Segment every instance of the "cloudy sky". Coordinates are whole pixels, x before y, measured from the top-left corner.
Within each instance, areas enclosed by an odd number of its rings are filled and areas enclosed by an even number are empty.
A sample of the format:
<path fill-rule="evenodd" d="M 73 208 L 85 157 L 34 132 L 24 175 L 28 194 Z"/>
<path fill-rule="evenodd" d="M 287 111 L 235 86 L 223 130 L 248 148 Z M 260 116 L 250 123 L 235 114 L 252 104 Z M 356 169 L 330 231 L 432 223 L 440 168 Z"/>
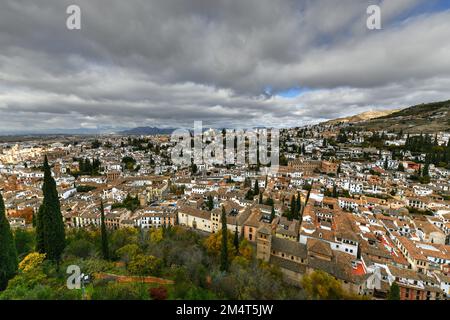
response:
<path fill-rule="evenodd" d="M 193 127 L 193 120 L 202 120 L 207 125 L 222 127 L 261 126 L 296 126 L 377 109 L 391 109 L 426 102 L 450 99 L 450 0 L 147 0 L 0 0 L 0 132 L 44 132 L 57 129 L 89 129 L 112 130 L 134 126 Z M 66 25 L 66 7 L 76 3 L 81 9 L 81 30 L 67 30 Z M 381 6 L 382 30 L 368 30 L 366 8 L 373 3 Z"/>

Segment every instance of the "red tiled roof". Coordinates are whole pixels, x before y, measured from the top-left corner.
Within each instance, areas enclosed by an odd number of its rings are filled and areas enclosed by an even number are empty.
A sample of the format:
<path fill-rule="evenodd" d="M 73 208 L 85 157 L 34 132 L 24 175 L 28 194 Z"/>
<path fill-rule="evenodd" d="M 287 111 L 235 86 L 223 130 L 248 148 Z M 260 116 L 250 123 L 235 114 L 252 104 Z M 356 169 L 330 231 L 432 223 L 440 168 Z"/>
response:
<path fill-rule="evenodd" d="M 359 262 L 358 262 L 356 266 L 352 268 L 352 274 L 358 276 L 366 274 L 366 270 L 363 264 Z"/>

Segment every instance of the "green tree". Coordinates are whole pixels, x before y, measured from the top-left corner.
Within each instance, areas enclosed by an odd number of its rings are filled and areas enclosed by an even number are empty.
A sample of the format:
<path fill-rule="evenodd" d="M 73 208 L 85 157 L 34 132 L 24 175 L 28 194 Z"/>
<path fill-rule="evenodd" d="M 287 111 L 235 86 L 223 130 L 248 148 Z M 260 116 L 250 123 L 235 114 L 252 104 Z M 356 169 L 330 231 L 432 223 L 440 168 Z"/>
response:
<path fill-rule="evenodd" d="M 335 198 L 338 198 L 338 194 L 336 185 L 334 183 L 333 188 L 332 196 Z"/>
<path fill-rule="evenodd" d="M 36 225 L 36 216 L 35 212 L 33 212 L 32 219 L 32 225 L 35 229 Z"/>
<path fill-rule="evenodd" d="M 198 169 L 197 165 L 194 163 L 191 165 L 191 174 L 195 175 L 197 173 Z"/>
<path fill-rule="evenodd" d="M 393 282 L 390 288 L 388 295 L 388 300 L 400 300 L 400 289 L 396 282 Z"/>
<path fill-rule="evenodd" d="M 270 218 L 271 222 L 272 222 L 275 217 L 275 210 L 273 204 L 272 206 Z"/>
<path fill-rule="evenodd" d="M 296 219 L 297 218 L 297 214 L 296 203 L 295 196 L 296 195 L 292 196 L 291 201 L 291 215 L 292 219 Z"/>
<path fill-rule="evenodd" d="M 101 231 L 102 249 L 102 253 L 103 257 L 105 260 L 109 260 L 109 250 L 108 237 L 106 228 L 104 210 L 103 201 L 101 201 L 101 205 L 100 209 L 101 213 Z"/>
<path fill-rule="evenodd" d="M 236 254 L 239 253 L 239 237 L 238 228 L 237 221 L 235 225 L 235 230 L 233 242 L 236 252 Z"/>
<path fill-rule="evenodd" d="M 127 156 L 126 156 L 122 158 L 122 163 L 124 163 L 126 168 L 129 170 L 133 170 L 135 163 L 136 165 L 136 161 L 133 157 Z"/>
<path fill-rule="evenodd" d="M 247 176 L 244 181 L 244 188 L 250 188 L 251 186 L 251 182 L 249 178 Z"/>
<path fill-rule="evenodd" d="M 14 231 L 14 235 L 15 245 L 16 249 L 19 260 L 34 250 L 35 246 L 35 235 L 34 231 L 29 229 L 18 228 Z"/>
<path fill-rule="evenodd" d="M 254 195 L 258 195 L 259 193 L 259 188 L 258 181 L 256 178 L 255 181 L 253 193 Z"/>
<path fill-rule="evenodd" d="M 427 163 L 429 162 L 425 163 L 422 173 L 423 178 L 424 177 L 428 177 L 429 175 L 429 163 Z"/>
<path fill-rule="evenodd" d="M 222 207 L 221 222 L 222 226 L 222 230 L 221 249 L 221 262 L 220 269 L 223 271 L 227 271 L 229 266 L 228 255 L 228 246 L 227 248 L 228 242 L 228 235 L 227 224 L 225 208 L 223 205 Z"/>
<path fill-rule="evenodd" d="M 213 210 L 214 206 L 214 203 L 212 195 L 208 195 L 207 200 L 207 204 L 208 210 L 211 210 L 209 211 Z"/>
<path fill-rule="evenodd" d="M 55 181 L 51 175 L 51 171 L 48 162 L 47 156 L 45 156 L 43 168 L 44 168 L 44 182 L 42 187 L 44 198 L 43 202 L 38 211 L 36 227 L 36 244 L 37 250 L 41 253 L 45 253 L 47 258 L 59 264 L 61 259 L 61 255 L 65 247 L 65 230 L 61 212 L 59 199 Z"/>
<path fill-rule="evenodd" d="M 14 241 L 9 222 L 6 217 L 4 201 L 2 196 L 0 193 L 0 291 L 4 290 L 7 286 L 9 280 L 16 274 L 18 267 L 18 262 L 17 253 Z"/>
<path fill-rule="evenodd" d="M 273 199 L 269 197 L 266 201 L 265 204 L 266 205 L 270 206 L 274 206 L 274 201 Z"/>

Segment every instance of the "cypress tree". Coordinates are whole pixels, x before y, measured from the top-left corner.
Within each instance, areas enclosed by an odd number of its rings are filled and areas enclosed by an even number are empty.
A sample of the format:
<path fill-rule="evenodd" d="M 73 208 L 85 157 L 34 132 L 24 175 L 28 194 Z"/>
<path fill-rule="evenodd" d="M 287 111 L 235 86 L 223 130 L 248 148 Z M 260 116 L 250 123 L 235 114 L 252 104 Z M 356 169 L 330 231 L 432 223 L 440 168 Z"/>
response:
<path fill-rule="evenodd" d="M 295 219 L 296 217 L 296 205 L 295 196 L 296 195 L 292 196 L 291 201 L 291 215 L 290 220 Z"/>
<path fill-rule="evenodd" d="M 247 176 L 244 181 L 244 188 L 250 188 L 251 186 L 251 182 L 249 178 Z"/>
<path fill-rule="evenodd" d="M 332 196 L 335 198 L 338 198 L 337 188 L 335 184 L 333 186 L 333 192 Z"/>
<path fill-rule="evenodd" d="M 275 212 L 274 205 L 272 205 L 271 213 L 270 218 L 271 223 L 275 217 Z"/>
<path fill-rule="evenodd" d="M 311 188 L 309 188 L 306 199 L 306 204 L 309 200 L 309 199 L 311 191 L 312 185 Z"/>
<path fill-rule="evenodd" d="M 42 187 L 44 198 L 43 202 L 38 211 L 36 222 L 36 249 L 41 253 L 45 253 L 47 258 L 59 264 L 62 253 L 65 247 L 65 235 L 64 224 L 61 212 L 59 199 L 55 181 L 51 175 L 51 171 L 48 162 L 47 156 L 45 156 L 44 163 L 44 182 Z"/>
<path fill-rule="evenodd" d="M 103 257 L 105 260 L 109 260 L 109 249 L 107 232 L 105 223 L 105 219 L 104 210 L 103 201 L 101 201 L 101 205 L 100 209 L 101 213 L 101 229 L 102 249 L 102 253 Z"/>
<path fill-rule="evenodd" d="M 32 220 L 32 226 L 35 227 L 36 227 L 36 215 L 33 211 Z"/>
<path fill-rule="evenodd" d="M 235 228 L 234 239 L 233 241 L 236 253 L 237 255 L 239 252 L 239 239 L 238 226 L 236 221 Z"/>
<path fill-rule="evenodd" d="M 422 176 L 424 177 L 429 176 L 429 164 L 427 161 L 427 164 L 426 162 L 422 172 Z"/>
<path fill-rule="evenodd" d="M 274 202 L 272 198 L 270 196 L 266 201 L 266 203 L 265 204 L 269 206 L 274 206 Z"/>
<path fill-rule="evenodd" d="M 4 201 L 0 192 L 0 291 L 4 290 L 7 286 L 8 282 L 15 274 L 18 268 L 18 264 L 17 253 L 13 236 L 10 226 L 9 222 L 6 217 Z"/>
<path fill-rule="evenodd" d="M 225 271 L 227 271 L 229 266 L 228 257 L 228 234 L 226 216 L 225 208 L 222 206 L 221 222 L 222 226 L 222 230 L 221 249 L 221 261 L 220 270 Z"/>
<path fill-rule="evenodd" d="M 210 211 L 213 210 L 214 206 L 214 204 L 213 197 L 210 195 L 208 195 L 207 200 L 207 206 Z"/>
<path fill-rule="evenodd" d="M 258 195 L 259 193 L 259 188 L 258 181 L 259 180 L 255 179 L 254 189 L 253 193 L 254 195 Z"/>

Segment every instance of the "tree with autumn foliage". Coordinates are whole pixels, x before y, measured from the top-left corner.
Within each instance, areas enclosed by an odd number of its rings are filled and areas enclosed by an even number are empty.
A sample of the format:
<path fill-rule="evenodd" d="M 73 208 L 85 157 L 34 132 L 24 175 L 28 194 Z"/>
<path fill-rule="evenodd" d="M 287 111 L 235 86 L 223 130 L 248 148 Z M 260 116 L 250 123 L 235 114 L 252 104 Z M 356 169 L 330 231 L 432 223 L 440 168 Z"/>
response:
<path fill-rule="evenodd" d="M 207 252 L 212 255 L 217 257 L 221 257 L 223 244 L 222 243 L 222 232 L 211 233 L 204 241 L 203 244 Z M 233 238 L 233 234 L 229 231 L 227 231 L 227 238 L 226 236 L 227 241 L 226 248 L 228 255 L 228 261 L 231 261 L 235 255 L 236 252 L 234 248 Z"/>
<path fill-rule="evenodd" d="M 309 274 L 304 275 L 302 279 L 302 286 L 306 292 L 309 299 L 316 300 L 339 300 L 344 298 L 344 290 L 343 290 L 340 282 L 333 277 L 327 273 L 317 270 Z"/>
<path fill-rule="evenodd" d="M 342 283 L 331 275 L 323 271 L 320 270 L 316 270 L 312 272 L 304 275 L 301 282 L 302 286 L 306 293 L 309 299 L 316 300 L 354 300 L 369 299 L 366 297 L 362 297 L 352 293 L 345 291 L 342 287 Z"/>

